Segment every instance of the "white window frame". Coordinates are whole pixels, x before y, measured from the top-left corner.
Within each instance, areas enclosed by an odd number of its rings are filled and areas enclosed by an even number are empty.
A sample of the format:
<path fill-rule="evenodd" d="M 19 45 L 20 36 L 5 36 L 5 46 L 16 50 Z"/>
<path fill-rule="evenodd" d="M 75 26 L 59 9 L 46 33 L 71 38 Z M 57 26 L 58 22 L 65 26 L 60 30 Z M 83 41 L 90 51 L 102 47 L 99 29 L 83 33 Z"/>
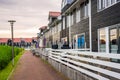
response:
<path fill-rule="evenodd" d="M 67 15 L 67 20 L 66 18 L 67 22 L 66 20 L 67 27 L 69 27 L 69 15 Z"/>
<path fill-rule="evenodd" d="M 65 28 L 65 17 L 63 17 L 63 31 Z"/>
<path fill-rule="evenodd" d="M 105 50 L 106 53 L 109 53 L 109 27 L 104 27 L 106 28 L 102 28 L 98 29 L 98 52 L 100 52 L 100 29 L 105 29 L 105 34 L 106 38 L 105 36 L 106 43 L 105 46 L 106 49 Z"/>
<path fill-rule="evenodd" d="M 76 12 L 76 22 L 78 23 L 80 20 L 80 10 L 79 8 Z"/>
<path fill-rule="evenodd" d="M 120 1 L 114 0 L 114 3 L 112 3 L 112 0 L 97 0 L 97 6 L 98 12 L 108 8 L 119 2 L 120 2 Z M 104 5 L 103 6 L 103 4 L 104 4 Z M 108 5 L 107 6 L 107 4 L 108 4 Z"/>
<path fill-rule="evenodd" d="M 89 14 L 88 10 L 89 12 L 88 8 L 89 10 L 89 5 L 88 7 L 89 3 L 87 3 L 86 5 L 85 3 L 84 10 L 84 16 L 85 18 L 88 17 L 88 12 Z"/>
<path fill-rule="evenodd" d="M 61 23 L 58 23 L 58 32 L 62 31 L 61 30 Z"/>
<path fill-rule="evenodd" d="M 72 12 L 71 19 L 71 26 L 72 26 L 74 22 L 73 18 L 74 20 L 73 15 L 73 14 Z"/>

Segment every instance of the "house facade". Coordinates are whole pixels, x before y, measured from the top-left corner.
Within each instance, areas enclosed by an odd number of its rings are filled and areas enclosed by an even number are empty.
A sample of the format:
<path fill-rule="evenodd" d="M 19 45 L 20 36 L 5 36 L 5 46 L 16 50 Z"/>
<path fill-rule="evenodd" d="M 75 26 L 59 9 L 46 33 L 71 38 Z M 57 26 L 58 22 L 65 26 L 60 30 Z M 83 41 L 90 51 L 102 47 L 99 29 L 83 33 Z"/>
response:
<path fill-rule="evenodd" d="M 49 13 L 49 19 L 48 17 L 49 22 L 48 26 L 49 26 L 48 34 L 47 35 L 49 34 L 49 42 L 51 42 L 51 44 L 55 44 L 60 41 L 62 44 L 63 45 L 64 43 L 68 44 L 71 48 L 75 49 L 88 48 L 90 49 L 90 51 L 102 52 L 111 53 L 120 53 L 120 9 L 120 0 L 62 0 L 61 7 L 61 15 L 60 13 L 52 12 Z M 61 16 L 61 18 L 59 21 L 58 16 Z M 60 14 L 56 16 L 55 16 L 56 14 Z"/>
<path fill-rule="evenodd" d="M 50 43 L 51 41 L 51 45 L 59 44 L 57 43 L 60 41 L 60 37 L 61 25 L 61 18 L 60 14 L 62 13 L 58 12 L 50 11 L 49 14 L 48 18 L 49 16 L 48 20 L 49 20 L 48 28 L 49 26 L 49 31 L 51 32 L 50 37 L 51 35 L 50 39 L 51 37 Z"/>
<path fill-rule="evenodd" d="M 62 34 L 63 34 L 61 38 L 67 37 L 68 41 L 69 41 L 69 45 L 76 49 L 86 48 L 90 48 L 90 51 L 106 52 L 109 53 L 120 53 L 120 38 L 119 40 L 120 32 L 120 28 L 119 30 L 120 24 L 120 0 L 63 0 L 61 4 L 65 6 L 64 7 L 62 6 L 62 11 L 62 30 L 63 30 Z M 65 31 L 64 28 L 64 24 L 65 26 Z M 71 1 L 71 3 L 68 2 Z M 66 3 L 67 1 L 68 3 L 68 4 Z M 63 4 L 67 4 L 65 5 Z M 68 31 L 67 29 L 68 27 Z"/>
<path fill-rule="evenodd" d="M 91 28 L 92 34 L 92 50 L 95 51 L 103 52 L 112 53 L 120 53 L 120 37 L 119 39 L 120 35 L 120 9 L 119 11 L 120 7 L 120 0 L 93 0 L 91 3 L 92 7 L 91 5 L 91 10 L 92 14 L 91 12 L 92 24 L 91 22 L 92 26 L 92 30 Z"/>
<path fill-rule="evenodd" d="M 67 31 L 66 32 L 66 35 L 64 35 L 64 37 L 66 36 L 68 40 L 69 42 L 69 46 L 72 48 L 76 49 L 85 48 L 89 48 L 89 2 L 88 0 L 63 0 L 63 2 L 61 3 L 64 4 L 66 3 L 63 3 L 64 2 L 68 1 L 66 2 L 68 2 L 68 5 L 66 5 L 63 7 L 62 8 L 62 12 L 63 10 L 62 14 L 64 15 L 63 20 L 63 32 Z M 64 24 L 65 26 L 65 31 L 64 28 Z M 67 8 L 65 7 L 67 6 Z M 65 17 L 65 20 L 64 19 Z M 64 23 L 65 22 L 65 25 Z"/>

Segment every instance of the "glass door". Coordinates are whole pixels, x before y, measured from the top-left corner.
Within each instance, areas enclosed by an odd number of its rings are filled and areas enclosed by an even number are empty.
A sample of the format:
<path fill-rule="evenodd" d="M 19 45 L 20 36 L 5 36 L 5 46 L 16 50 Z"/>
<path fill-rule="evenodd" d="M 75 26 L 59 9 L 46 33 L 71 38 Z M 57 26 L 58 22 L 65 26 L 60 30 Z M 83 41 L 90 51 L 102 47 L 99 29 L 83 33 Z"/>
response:
<path fill-rule="evenodd" d="M 110 38 L 110 53 L 117 53 L 118 49 L 117 38 L 117 28 L 114 28 L 110 29 L 110 36 L 109 34 Z"/>
<path fill-rule="evenodd" d="M 78 40 L 77 45 L 78 43 L 78 49 L 86 47 L 85 46 L 85 39 L 84 35 L 80 35 L 79 37 L 78 35 Z"/>
<path fill-rule="evenodd" d="M 117 53 L 120 54 L 120 26 L 118 29 L 118 49 Z"/>

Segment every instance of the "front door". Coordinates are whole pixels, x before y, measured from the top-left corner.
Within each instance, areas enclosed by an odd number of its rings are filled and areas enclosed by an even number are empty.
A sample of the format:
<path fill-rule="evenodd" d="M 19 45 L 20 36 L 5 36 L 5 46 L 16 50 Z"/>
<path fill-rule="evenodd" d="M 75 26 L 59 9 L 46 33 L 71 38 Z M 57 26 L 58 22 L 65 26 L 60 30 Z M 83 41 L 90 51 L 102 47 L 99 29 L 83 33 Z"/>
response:
<path fill-rule="evenodd" d="M 80 35 L 79 37 L 78 35 L 78 44 L 77 42 L 78 46 L 78 49 L 86 47 L 85 46 L 85 40 L 84 35 Z"/>

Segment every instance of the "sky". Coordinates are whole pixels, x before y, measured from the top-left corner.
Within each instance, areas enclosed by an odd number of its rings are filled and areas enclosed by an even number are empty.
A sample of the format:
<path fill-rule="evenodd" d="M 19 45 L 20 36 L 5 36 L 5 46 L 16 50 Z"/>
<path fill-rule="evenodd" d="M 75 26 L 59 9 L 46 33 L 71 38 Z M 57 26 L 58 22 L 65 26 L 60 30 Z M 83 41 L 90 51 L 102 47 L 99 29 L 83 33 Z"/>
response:
<path fill-rule="evenodd" d="M 9 22 L 7 21 L 10 20 L 16 20 L 16 22 L 14 24 L 14 37 L 17 38 L 25 38 L 25 37 L 27 38 L 36 37 L 38 32 L 39 32 L 39 28 L 42 26 L 46 26 L 48 23 L 48 17 L 49 11 L 55 11 L 60 12 L 61 6 L 61 0 L 0 0 L 0 38 L 10 38 L 11 36 L 11 27 Z"/>

